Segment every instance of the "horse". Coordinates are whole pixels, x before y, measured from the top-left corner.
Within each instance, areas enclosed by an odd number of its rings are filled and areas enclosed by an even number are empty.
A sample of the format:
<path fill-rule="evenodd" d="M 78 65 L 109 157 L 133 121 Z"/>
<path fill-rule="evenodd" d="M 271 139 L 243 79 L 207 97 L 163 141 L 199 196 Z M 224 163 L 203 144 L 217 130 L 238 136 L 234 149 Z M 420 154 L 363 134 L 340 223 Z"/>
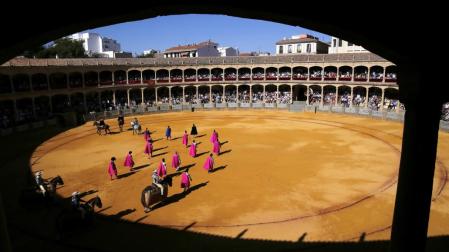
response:
<path fill-rule="evenodd" d="M 102 125 L 99 121 L 95 121 L 94 124 L 95 127 L 96 125 L 97 134 L 102 135 L 102 130 L 104 130 L 105 131 L 105 135 L 109 133 L 110 133 L 110 126 L 107 124 Z"/>
<path fill-rule="evenodd" d="M 57 227 L 56 227 L 61 236 L 65 232 L 78 230 L 83 229 L 90 226 L 93 222 L 93 215 L 95 211 L 95 207 L 102 208 L 102 203 L 100 197 L 96 196 L 85 203 L 81 203 L 80 206 L 82 209 L 73 209 L 69 210 L 65 209 L 59 214 L 56 221 Z M 81 212 L 84 211 L 84 214 Z"/>
<path fill-rule="evenodd" d="M 141 202 L 144 208 L 144 211 L 147 212 L 151 211 L 153 205 L 157 203 L 162 202 L 167 198 L 168 192 L 168 187 L 173 185 L 172 184 L 172 178 L 170 177 L 165 177 L 161 182 L 162 185 L 164 189 L 164 193 L 165 194 L 161 195 L 159 187 L 153 184 L 144 188 L 141 195 Z"/>
<path fill-rule="evenodd" d="M 56 191 L 58 185 L 64 185 L 63 179 L 59 175 L 54 178 L 53 178 L 47 183 L 45 183 L 45 185 L 47 193 L 49 193 L 54 194 Z"/>
<path fill-rule="evenodd" d="M 19 202 L 21 206 L 28 207 L 34 207 L 39 206 L 43 203 L 47 205 L 54 202 L 54 197 L 58 185 L 64 185 L 63 179 L 59 176 L 54 177 L 49 182 L 45 182 L 44 185 L 46 191 L 45 195 L 43 195 L 40 188 L 36 185 L 26 189 L 22 190 L 19 198 Z"/>

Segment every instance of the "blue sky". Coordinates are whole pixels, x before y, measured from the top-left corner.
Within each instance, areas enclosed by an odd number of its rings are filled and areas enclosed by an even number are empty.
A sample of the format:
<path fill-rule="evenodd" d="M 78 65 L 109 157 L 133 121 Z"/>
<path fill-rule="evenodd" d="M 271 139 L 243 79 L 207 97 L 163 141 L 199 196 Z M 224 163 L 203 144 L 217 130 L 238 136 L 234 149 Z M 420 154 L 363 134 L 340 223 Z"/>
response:
<path fill-rule="evenodd" d="M 145 50 L 149 49 L 164 50 L 173 46 L 196 43 L 211 39 L 213 41 L 219 43 L 219 46 L 230 46 L 239 48 L 240 52 L 260 51 L 274 53 L 275 49 L 275 42 L 285 37 L 306 33 L 313 35 L 326 42 L 330 41 L 330 36 L 306 29 L 277 23 L 250 19 L 239 18 L 221 15 L 203 15 L 191 14 L 189 15 L 164 16 L 138 21 L 125 23 L 93 29 L 87 31 L 99 33 L 102 36 L 110 37 L 117 40 L 122 45 L 122 50 L 140 54 Z"/>

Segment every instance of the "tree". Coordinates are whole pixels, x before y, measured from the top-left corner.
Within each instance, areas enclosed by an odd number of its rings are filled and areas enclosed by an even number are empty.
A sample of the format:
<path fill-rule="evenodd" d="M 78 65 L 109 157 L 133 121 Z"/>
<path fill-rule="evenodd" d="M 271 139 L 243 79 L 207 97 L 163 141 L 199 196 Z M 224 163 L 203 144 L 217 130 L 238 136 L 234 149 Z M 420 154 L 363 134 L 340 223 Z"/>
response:
<path fill-rule="evenodd" d="M 154 58 L 156 53 L 158 52 L 155 50 L 151 50 L 150 53 L 145 54 L 137 55 L 137 58 Z"/>
<path fill-rule="evenodd" d="M 59 58 L 83 58 L 87 57 L 83 45 L 83 41 L 74 40 L 67 38 L 60 38 L 62 39 L 55 40 L 53 45 L 47 48 L 42 46 L 34 49 L 25 51 L 23 55 L 28 58 L 56 58 L 56 56 Z"/>

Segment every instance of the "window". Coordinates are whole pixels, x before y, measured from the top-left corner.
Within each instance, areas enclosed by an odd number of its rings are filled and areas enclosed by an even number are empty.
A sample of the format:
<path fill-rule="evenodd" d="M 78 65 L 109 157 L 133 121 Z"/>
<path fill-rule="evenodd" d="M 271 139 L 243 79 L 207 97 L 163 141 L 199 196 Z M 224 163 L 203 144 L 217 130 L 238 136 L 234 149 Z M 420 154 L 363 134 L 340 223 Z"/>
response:
<path fill-rule="evenodd" d="M 311 53 L 311 45 L 309 42 L 307 45 L 307 50 L 306 48 L 307 53 Z"/>
<path fill-rule="evenodd" d="M 297 44 L 297 53 L 301 53 L 301 44 Z"/>
<path fill-rule="evenodd" d="M 337 39 L 333 39 L 333 47 L 336 47 L 337 43 Z"/>
<path fill-rule="evenodd" d="M 339 47 L 342 47 L 342 41 L 343 40 L 339 39 L 338 44 Z"/>
<path fill-rule="evenodd" d="M 281 44 L 279 47 L 279 54 L 283 54 L 283 47 Z"/>
<path fill-rule="evenodd" d="M 288 53 L 292 53 L 292 45 L 288 45 Z"/>

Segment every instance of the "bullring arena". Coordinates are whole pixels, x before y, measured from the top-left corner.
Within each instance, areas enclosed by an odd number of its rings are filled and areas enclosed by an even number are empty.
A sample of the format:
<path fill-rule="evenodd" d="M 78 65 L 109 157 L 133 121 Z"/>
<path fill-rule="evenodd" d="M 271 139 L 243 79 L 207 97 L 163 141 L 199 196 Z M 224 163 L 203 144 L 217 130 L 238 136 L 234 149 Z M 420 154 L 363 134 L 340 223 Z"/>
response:
<path fill-rule="evenodd" d="M 296 241 L 303 235 L 307 241 L 347 241 L 358 240 L 362 234 L 368 240 L 388 240 L 390 235 L 401 147 L 402 123 L 361 117 L 324 113 L 253 110 L 224 110 L 220 111 L 176 112 L 137 116 L 143 127 L 151 130 L 154 143 L 155 157 L 149 158 L 143 153 L 145 142 L 142 135 L 135 135 L 129 130 L 120 133 L 115 119 L 105 121 L 111 126 L 112 135 L 97 135 L 91 122 L 61 133 L 43 143 L 34 151 L 30 163 L 33 171 L 42 170 L 46 177 L 62 176 L 66 184 L 56 192 L 63 198 L 70 198 L 72 191 L 93 192 L 82 199 L 87 200 L 97 195 L 103 200 L 103 209 L 97 209 L 100 215 L 117 217 L 126 221 L 172 229 L 246 239 L 281 240 Z M 447 234 L 449 219 L 447 172 L 449 165 L 449 133 L 440 131 L 429 232 L 431 236 Z M 141 190 L 151 183 L 151 174 L 164 156 L 167 161 L 168 172 L 173 178 L 173 186 L 169 188 L 168 202 L 145 214 L 140 201 Z M 174 151 L 179 151 L 183 167 L 190 167 L 190 173 L 193 179 L 191 190 L 185 194 L 181 192 L 179 175 L 171 165 L 171 157 Z M 192 158 L 181 142 L 181 137 L 185 129 L 189 132 L 193 122 L 198 126 L 198 157 Z M 215 169 L 213 173 L 207 173 L 202 166 L 212 149 L 210 137 L 214 128 L 219 134 L 222 155 L 215 156 Z M 119 179 L 111 181 L 107 172 L 108 160 L 116 155 Z M 129 150 L 133 151 L 136 170 L 131 172 L 123 166 L 123 160 Z M 166 140 L 164 135 L 167 125 L 172 128 L 173 140 Z M 126 117 L 124 125 L 128 126 L 133 117 Z"/>

